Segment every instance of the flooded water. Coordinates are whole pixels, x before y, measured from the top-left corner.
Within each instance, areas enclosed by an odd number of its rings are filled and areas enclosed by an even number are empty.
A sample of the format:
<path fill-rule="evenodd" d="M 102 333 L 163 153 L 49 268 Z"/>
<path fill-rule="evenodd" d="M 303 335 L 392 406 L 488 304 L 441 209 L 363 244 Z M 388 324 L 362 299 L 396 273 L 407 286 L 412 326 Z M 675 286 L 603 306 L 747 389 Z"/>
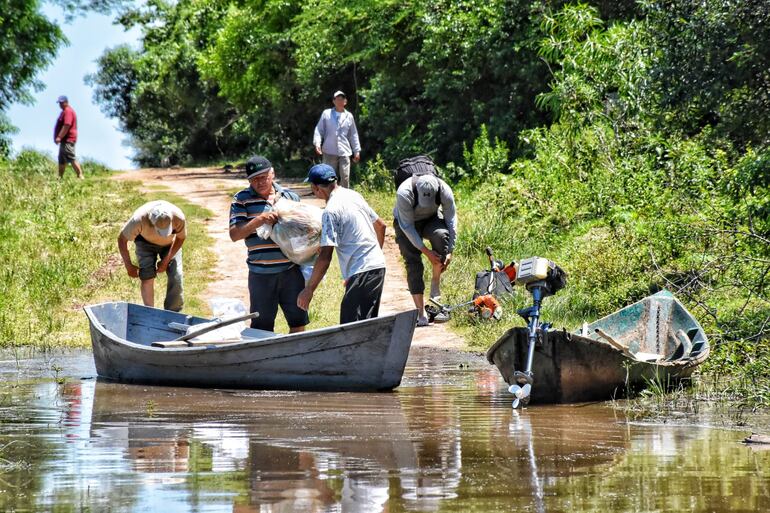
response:
<path fill-rule="evenodd" d="M 496 370 L 480 358 L 443 353 L 416 352 L 410 358 L 402 386 L 396 392 L 380 394 L 231 391 L 125 385 L 97 381 L 90 353 L 31 359 L 9 359 L 0 364 L 0 511 L 179 512 L 424 512 L 457 511 L 610 512 L 677 511 L 713 512 L 770 511 L 770 451 L 753 450 L 739 443 L 749 433 L 688 425 L 645 425 L 629 423 L 608 405 L 534 406 L 521 412 L 510 409 L 511 398 Z"/>

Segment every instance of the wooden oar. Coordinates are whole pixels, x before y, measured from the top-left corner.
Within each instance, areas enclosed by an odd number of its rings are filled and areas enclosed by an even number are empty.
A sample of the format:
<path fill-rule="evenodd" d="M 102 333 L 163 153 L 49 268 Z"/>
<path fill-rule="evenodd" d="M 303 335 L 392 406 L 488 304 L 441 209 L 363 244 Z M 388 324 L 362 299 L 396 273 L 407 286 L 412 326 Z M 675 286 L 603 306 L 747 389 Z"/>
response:
<path fill-rule="evenodd" d="M 599 328 L 594 329 L 596 333 L 615 349 L 621 352 L 628 357 L 643 362 L 650 363 L 654 363 L 662 359 L 662 356 L 657 354 L 640 352 L 632 353 L 627 346 L 617 341 L 608 334 Z"/>
<path fill-rule="evenodd" d="M 173 340 L 175 341 L 186 341 L 197 336 L 207 333 L 228 325 L 241 321 L 257 318 L 260 314 L 257 312 L 253 312 L 248 314 L 228 319 L 220 319 L 216 321 L 211 325 L 199 330 L 193 331 Z"/>
<path fill-rule="evenodd" d="M 233 343 L 246 340 L 228 340 L 203 342 L 201 341 L 191 341 L 190 339 L 202 334 L 207 333 L 225 326 L 249 319 L 257 318 L 259 314 L 257 311 L 249 314 L 228 319 L 220 319 L 213 324 L 204 328 L 191 332 L 171 341 L 157 341 L 150 344 L 155 347 L 171 348 L 176 347 L 187 347 L 203 345 L 211 345 Z M 179 329 L 184 325 L 177 323 L 170 323 L 169 326 L 172 329 Z"/>
<path fill-rule="evenodd" d="M 611 346 L 615 349 L 621 352 L 625 355 L 631 358 L 635 358 L 634 354 L 629 351 L 628 347 L 615 340 L 615 339 L 601 329 L 599 328 L 595 328 L 595 333 L 603 339 Z"/>
<path fill-rule="evenodd" d="M 194 340 L 180 341 L 157 341 L 152 343 L 152 347 L 173 348 L 182 348 L 207 346 L 220 346 L 243 342 L 260 340 L 253 338 L 242 338 L 240 339 L 226 339 L 210 341 L 198 341 Z"/>

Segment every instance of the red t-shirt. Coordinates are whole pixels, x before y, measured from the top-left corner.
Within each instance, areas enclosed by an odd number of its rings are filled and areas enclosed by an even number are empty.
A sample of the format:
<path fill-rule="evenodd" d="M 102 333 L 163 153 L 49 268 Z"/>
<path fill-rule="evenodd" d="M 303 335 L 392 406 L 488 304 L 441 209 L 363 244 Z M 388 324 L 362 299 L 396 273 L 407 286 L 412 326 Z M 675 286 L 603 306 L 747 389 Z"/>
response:
<path fill-rule="evenodd" d="M 63 109 L 58 118 L 55 126 L 54 135 L 55 139 L 58 135 L 63 125 L 70 125 L 69 129 L 62 140 L 64 142 L 76 143 L 77 139 L 77 119 L 75 111 L 69 106 L 68 106 Z"/>

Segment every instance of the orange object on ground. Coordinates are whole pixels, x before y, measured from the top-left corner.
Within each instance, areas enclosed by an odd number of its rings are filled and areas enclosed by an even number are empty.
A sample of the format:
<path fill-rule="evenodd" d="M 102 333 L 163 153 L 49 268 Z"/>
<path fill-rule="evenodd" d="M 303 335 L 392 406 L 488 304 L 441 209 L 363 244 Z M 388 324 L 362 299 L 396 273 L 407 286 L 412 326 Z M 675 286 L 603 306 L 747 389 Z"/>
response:
<path fill-rule="evenodd" d="M 512 284 L 516 282 L 515 281 L 517 274 L 516 262 L 510 262 L 512 263 L 508 265 L 503 268 L 503 272 L 505 272 L 509 279 Z"/>
<path fill-rule="evenodd" d="M 498 301 L 493 295 L 488 294 L 479 296 L 472 301 L 475 308 L 479 313 L 483 319 L 489 319 L 493 317 L 496 319 L 500 318 L 502 313 L 502 309 Z"/>

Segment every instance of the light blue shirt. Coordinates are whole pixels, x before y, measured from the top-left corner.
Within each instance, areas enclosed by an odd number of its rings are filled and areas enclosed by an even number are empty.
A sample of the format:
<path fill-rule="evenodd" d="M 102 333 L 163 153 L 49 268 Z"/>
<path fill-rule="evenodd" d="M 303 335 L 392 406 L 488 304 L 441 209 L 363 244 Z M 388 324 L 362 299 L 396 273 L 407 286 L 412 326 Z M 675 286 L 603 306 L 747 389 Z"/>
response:
<path fill-rule="evenodd" d="M 322 216 L 322 229 L 320 246 L 324 247 L 335 246 L 342 275 L 345 280 L 357 274 L 376 269 L 385 268 L 385 259 L 384 254 L 379 244 L 373 224 L 379 217 L 358 192 L 342 187 L 338 187 L 332 192 Z"/>
<path fill-rule="evenodd" d="M 349 111 L 345 110 L 339 114 L 335 109 L 331 109 L 324 110 L 315 128 L 313 140 L 314 146 L 321 146 L 323 154 L 348 157 L 361 151 L 361 147 L 357 130 L 353 115 Z"/>

